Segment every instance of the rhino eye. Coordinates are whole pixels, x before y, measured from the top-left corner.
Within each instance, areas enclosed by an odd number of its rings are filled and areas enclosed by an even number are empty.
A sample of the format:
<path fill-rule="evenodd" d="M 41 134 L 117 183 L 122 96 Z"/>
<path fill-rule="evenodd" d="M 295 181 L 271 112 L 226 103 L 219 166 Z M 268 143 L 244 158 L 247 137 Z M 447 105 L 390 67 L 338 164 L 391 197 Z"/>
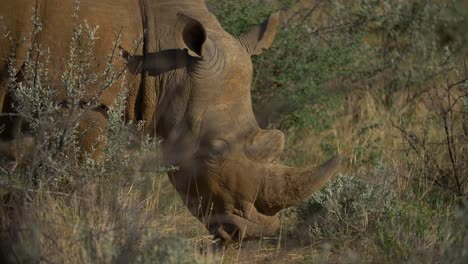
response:
<path fill-rule="evenodd" d="M 228 145 L 225 140 L 217 139 L 215 140 L 210 141 L 209 145 L 210 151 L 213 155 L 223 156 L 228 149 Z"/>
<path fill-rule="evenodd" d="M 228 145 L 226 141 L 221 139 L 214 139 L 216 140 L 211 140 L 202 146 L 202 150 L 201 150 L 205 159 L 210 162 L 221 162 L 224 157 L 225 157 L 227 152 L 228 152 Z"/>
<path fill-rule="evenodd" d="M 224 140 L 220 139 L 217 139 L 209 141 L 209 144 L 211 148 L 216 149 L 223 149 L 227 148 L 227 142 Z"/>

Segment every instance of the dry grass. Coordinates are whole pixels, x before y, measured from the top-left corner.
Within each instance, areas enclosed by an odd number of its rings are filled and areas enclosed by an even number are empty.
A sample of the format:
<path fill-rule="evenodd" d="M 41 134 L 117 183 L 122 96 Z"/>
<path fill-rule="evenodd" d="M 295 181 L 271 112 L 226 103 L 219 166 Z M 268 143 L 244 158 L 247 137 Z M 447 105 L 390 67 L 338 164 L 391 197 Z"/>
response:
<path fill-rule="evenodd" d="M 206 236 L 204 228 L 182 205 L 165 175 L 152 176 L 144 184 L 134 181 L 121 186 L 110 186 L 110 182 L 105 183 L 95 182 L 86 184 L 71 194 L 45 191 L 31 192 L 25 205 L 12 197 L 23 197 L 19 194 L 13 194 L 7 203 L 2 208 L 2 242 L 8 242 L 11 247 L 9 252 L 17 257 L 54 263 L 104 263 L 148 257 L 156 252 L 151 252 L 155 240 L 165 241 L 174 236 L 179 236 L 194 245 Z M 193 252 L 193 260 L 209 260 L 209 255 L 203 256 L 197 254 L 195 249 L 181 247 L 173 249 L 181 252 L 178 257 L 190 259 L 190 252 Z M 20 229 L 16 233 L 14 228 Z"/>
<path fill-rule="evenodd" d="M 402 139 L 391 125 L 391 115 L 380 109 L 370 93 L 365 91 L 359 96 L 349 98 L 344 108 L 337 110 L 351 113 L 337 120 L 333 129 L 341 152 L 347 154 L 349 165 L 342 173 L 355 175 L 359 178 L 368 181 L 394 177 L 393 187 L 401 197 L 401 205 L 394 208 L 396 213 L 389 223 L 377 217 L 368 222 L 364 230 L 343 236 L 318 237 L 309 231 L 315 222 L 311 219 L 297 219 L 285 213 L 282 219 L 282 227 L 278 237 L 252 241 L 244 241 L 241 245 L 235 244 L 214 253 L 207 230 L 185 208 L 164 173 L 149 172 L 145 164 L 155 164 L 156 154 L 151 154 L 149 160 L 140 160 L 141 171 L 136 170 L 124 182 L 96 178 L 70 193 L 51 192 L 46 189 L 32 190 L 28 193 L 26 201 L 11 199 L 2 208 L 2 243 L 11 247 L 2 247 L 22 260 L 39 260 L 46 263 L 100 263 L 138 261 L 149 263 L 152 258 L 161 260 L 168 256 L 166 263 L 194 262 L 207 263 L 304 263 L 343 263 L 396 262 L 406 259 L 415 262 L 432 261 L 441 255 L 441 229 L 447 223 L 452 210 L 448 203 L 440 203 L 436 208 L 426 204 L 422 195 L 417 194 L 420 204 L 408 204 L 403 195 L 411 193 L 414 185 L 404 177 L 408 172 L 404 162 L 396 155 Z M 378 163 L 387 168 L 386 172 L 372 173 L 373 167 L 367 163 L 369 158 L 357 155 L 355 146 L 359 144 L 379 148 L 384 155 Z M 303 142 L 306 158 L 322 160 L 326 154 L 315 152 L 326 133 L 317 134 L 312 131 Z M 406 227 L 393 228 L 383 234 L 381 225 L 390 225 L 392 221 L 406 221 Z M 380 121 L 380 126 L 372 128 L 372 132 L 363 134 L 361 127 Z M 388 239 L 400 239 L 402 244 L 393 244 L 394 240 L 382 244 L 382 235 Z M 326 215 L 324 215 L 323 228 L 333 228 Z M 422 229 L 423 235 L 414 235 L 413 230 Z M 426 186 L 424 193 L 432 192 L 431 188 Z M 426 255 L 430 250 L 436 253 Z M 421 117 L 426 112 L 420 111 Z"/>

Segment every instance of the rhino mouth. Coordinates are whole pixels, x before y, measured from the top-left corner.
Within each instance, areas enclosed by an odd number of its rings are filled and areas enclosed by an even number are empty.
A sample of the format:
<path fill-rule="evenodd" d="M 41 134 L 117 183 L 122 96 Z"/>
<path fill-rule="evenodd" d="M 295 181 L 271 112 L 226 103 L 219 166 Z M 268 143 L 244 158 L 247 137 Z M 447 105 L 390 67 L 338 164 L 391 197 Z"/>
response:
<path fill-rule="evenodd" d="M 215 239 L 220 239 L 224 242 L 235 241 L 251 238 L 256 238 L 266 236 L 275 236 L 279 226 L 279 219 L 275 216 L 271 217 L 266 221 L 259 222 L 230 213 L 224 214 L 212 215 L 205 224 L 210 233 L 214 236 Z"/>
<path fill-rule="evenodd" d="M 226 158 L 223 162 L 203 166 L 198 162 L 192 163 L 192 166 L 181 166 L 181 170 L 172 173 L 172 182 L 183 199 L 190 212 L 202 222 L 208 230 L 215 238 L 225 242 L 259 238 L 265 236 L 274 236 L 279 228 L 279 221 L 278 212 L 283 209 L 298 204 L 303 200 L 322 187 L 333 176 L 341 161 L 340 157 L 335 157 L 313 170 L 304 170 L 286 166 L 278 163 L 266 164 L 255 162 L 243 162 Z"/>

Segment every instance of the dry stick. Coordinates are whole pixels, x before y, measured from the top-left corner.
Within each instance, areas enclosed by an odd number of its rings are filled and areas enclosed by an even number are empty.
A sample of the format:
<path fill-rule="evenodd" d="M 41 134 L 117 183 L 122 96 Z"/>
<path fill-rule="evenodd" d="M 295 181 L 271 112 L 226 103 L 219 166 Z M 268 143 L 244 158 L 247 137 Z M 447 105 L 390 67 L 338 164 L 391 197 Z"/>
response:
<path fill-rule="evenodd" d="M 299 23 L 302 25 L 304 24 L 307 19 L 308 18 L 312 15 L 314 11 L 316 11 L 319 6 L 322 2 L 323 1 L 318 1 L 303 17 L 301 22 Z"/>
<path fill-rule="evenodd" d="M 296 16 L 300 14 L 301 10 L 297 10 L 299 11 L 296 11 L 293 15 L 289 17 L 287 21 L 283 24 L 282 29 L 285 29 L 289 24 Z M 296 2 L 291 6 L 295 6 L 298 2 L 299 3 L 300 0 L 296 0 Z"/>
<path fill-rule="evenodd" d="M 444 112 L 442 116 L 446 138 L 447 147 L 449 151 L 449 155 L 451 163 L 452 170 L 453 176 L 456 182 L 457 192 L 461 196 L 461 189 L 458 171 L 456 167 L 456 159 L 457 159 L 455 151 L 453 149 L 455 144 L 453 138 L 453 113 L 449 110 L 443 109 Z M 447 93 L 447 99 L 450 106 L 451 102 L 451 98 L 449 95 L 451 92 L 451 86 L 447 84 L 449 82 L 448 78 L 448 73 L 446 73 Z"/>
<path fill-rule="evenodd" d="M 428 84 L 426 79 L 423 77 L 422 70 L 419 64 L 417 64 L 416 67 L 420 76 L 421 80 L 422 80 L 424 85 L 427 89 L 431 90 L 431 88 Z M 440 186 L 444 188 L 451 189 L 447 184 L 444 184 L 440 182 L 437 178 L 431 177 L 433 180 L 433 182 Z M 433 163 L 442 175 L 446 174 L 439 166 L 435 158 L 432 158 L 433 162 Z M 430 98 L 433 107 L 435 110 L 435 106 L 432 95 Z M 414 150 L 416 150 L 415 146 L 410 142 L 412 141 L 407 140 L 410 144 Z M 408 135 L 405 130 L 395 126 L 395 127 L 399 129 L 403 132 L 405 132 L 405 135 Z M 439 96 L 437 96 L 437 100 L 438 99 L 441 106 L 443 106 L 443 105 Z M 416 53 L 415 48 L 415 44 L 413 43 L 413 51 L 414 55 Z M 412 38 L 412 43 L 414 40 L 414 38 Z M 416 152 L 419 154 L 419 151 Z M 426 158 L 429 159 L 429 157 Z M 425 151 L 425 146 L 424 149 Z"/>
<path fill-rule="evenodd" d="M 432 162 L 432 163 L 438 171 L 440 175 L 447 176 L 445 171 L 439 167 L 439 166 L 435 158 L 427 157 L 427 155 L 425 155 L 421 154 L 419 149 L 416 145 L 416 144 L 420 144 L 420 142 L 414 135 L 410 135 L 405 129 L 396 125 L 392 123 L 392 126 L 398 129 L 403 135 L 406 140 L 410 145 L 410 146 L 416 153 L 420 158 L 426 157 L 426 159 L 430 159 L 428 161 Z M 457 191 L 446 184 L 443 183 L 436 177 L 425 176 L 430 180 L 438 186 L 444 189 L 447 189 L 453 191 Z M 402 176 L 400 176 L 408 179 L 417 180 L 417 179 Z"/>
<path fill-rule="evenodd" d="M 58 148 L 59 152 L 62 152 L 65 146 L 65 139 L 69 134 L 69 130 L 71 130 L 72 124 L 76 124 L 77 117 L 75 115 L 80 104 L 75 100 L 79 98 L 72 98 L 71 105 L 69 112 L 69 116 L 61 137 Z M 78 27 L 81 25 L 78 25 L 78 16 L 77 12 L 78 6 L 76 1 L 73 16 L 74 23 L 73 24 L 73 34 L 72 41 L 76 42 L 71 45 L 78 47 L 78 51 L 80 54 L 80 48 L 82 45 L 77 37 Z M 72 60 L 76 57 L 74 49 L 69 53 L 69 57 L 70 55 L 69 61 L 72 65 L 71 71 L 73 70 L 73 64 L 76 63 Z M 79 68 L 82 69 L 81 64 L 81 58 Z M 81 83 L 79 80 L 78 86 L 82 86 L 79 84 Z M 78 87 L 77 91 L 80 91 L 80 87 Z M 79 53 L 78 57 L 82 57 Z"/>
<path fill-rule="evenodd" d="M 448 87 L 449 89 L 456 86 L 464 84 L 467 82 L 468 82 L 468 77 L 465 78 L 449 85 Z M 466 66 L 466 61 L 465 63 L 465 68 Z M 468 76 L 468 73 L 466 73 L 467 74 Z"/>
<path fill-rule="evenodd" d="M 86 200 L 82 197 L 76 196 L 75 194 L 71 194 L 63 192 L 53 191 L 38 190 L 32 189 L 28 189 L 27 192 L 34 193 L 46 193 L 46 194 L 62 196 L 66 197 L 70 197 L 72 196 L 80 200 Z M 19 190 L 24 190 L 22 187 L 18 187 L 11 184 L 7 186 L 2 186 L 2 184 L 0 184 L 0 188 L 7 188 L 16 190 L 21 191 Z"/>
<path fill-rule="evenodd" d="M 464 104 L 463 115 L 463 129 L 465 137 L 467 137 L 468 139 L 468 83 L 463 83 L 465 87 L 464 91 L 464 95 L 462 97 L 466 98 L 465 99 Z M 468 70 L 466 60 L 464 60 L 464 71 L 466 76 L 468 76 Z"/>
<path fill-rule="evenodd" d="M 39 53 L 40 44 L 37 36 L 40 31 L 40 25 L 38 21 L 39 19 L 39 5 L 37 0 L 35 2 L 35 7 L 33 20 L 34 30 L 31 36 L 34 43 L 29 48 L 31 53 L 35 48 L 36 54 L 36 58 L 35 62 L 34 71 L 33 87 L 36 88 L 38 75 Z M 39 150 L 35 144 L 33 148 L 32 163 L 31 161 L 32 166 L 30 167 L 29 174 L 25 188 L 24 194 L 24 198 L 23 202 L 26 203 L 28 196 L 27 190 L 29 189 L 32 182 L 32 179 L 37 172 L 38 162 L 37 158 Z"/>
<path fill-rule="evenodd" d="M 460 111 L 457 111 L 457 110 L 453 108 L 458 105 L 459 101 L 465 99 L 466 96 L 463 95 L 456 97 L 453 94 L 452 97 L 452 104 L 450 104 L 446 110 L 455 113 L 462 113 L 466 112 L 464 110 Z"/>

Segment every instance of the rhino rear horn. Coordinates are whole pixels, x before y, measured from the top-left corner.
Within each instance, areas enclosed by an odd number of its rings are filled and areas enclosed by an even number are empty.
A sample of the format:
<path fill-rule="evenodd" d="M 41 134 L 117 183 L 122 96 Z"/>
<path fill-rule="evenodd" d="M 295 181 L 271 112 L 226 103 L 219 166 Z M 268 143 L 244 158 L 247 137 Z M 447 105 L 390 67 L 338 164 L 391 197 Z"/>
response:
<path fill-rule="evenodd" d="M 333 176 L 341 163 L 341 157 L 335 156 L 315 169 L 311 170 L 302 170 L 278 164 L 273 164 L 270 168 L 262 183 L 261 189 L 255 204 L 259 211 L 268 215 L 273 215 L 282 209 L 298 204 L 325 185 Z"/>

